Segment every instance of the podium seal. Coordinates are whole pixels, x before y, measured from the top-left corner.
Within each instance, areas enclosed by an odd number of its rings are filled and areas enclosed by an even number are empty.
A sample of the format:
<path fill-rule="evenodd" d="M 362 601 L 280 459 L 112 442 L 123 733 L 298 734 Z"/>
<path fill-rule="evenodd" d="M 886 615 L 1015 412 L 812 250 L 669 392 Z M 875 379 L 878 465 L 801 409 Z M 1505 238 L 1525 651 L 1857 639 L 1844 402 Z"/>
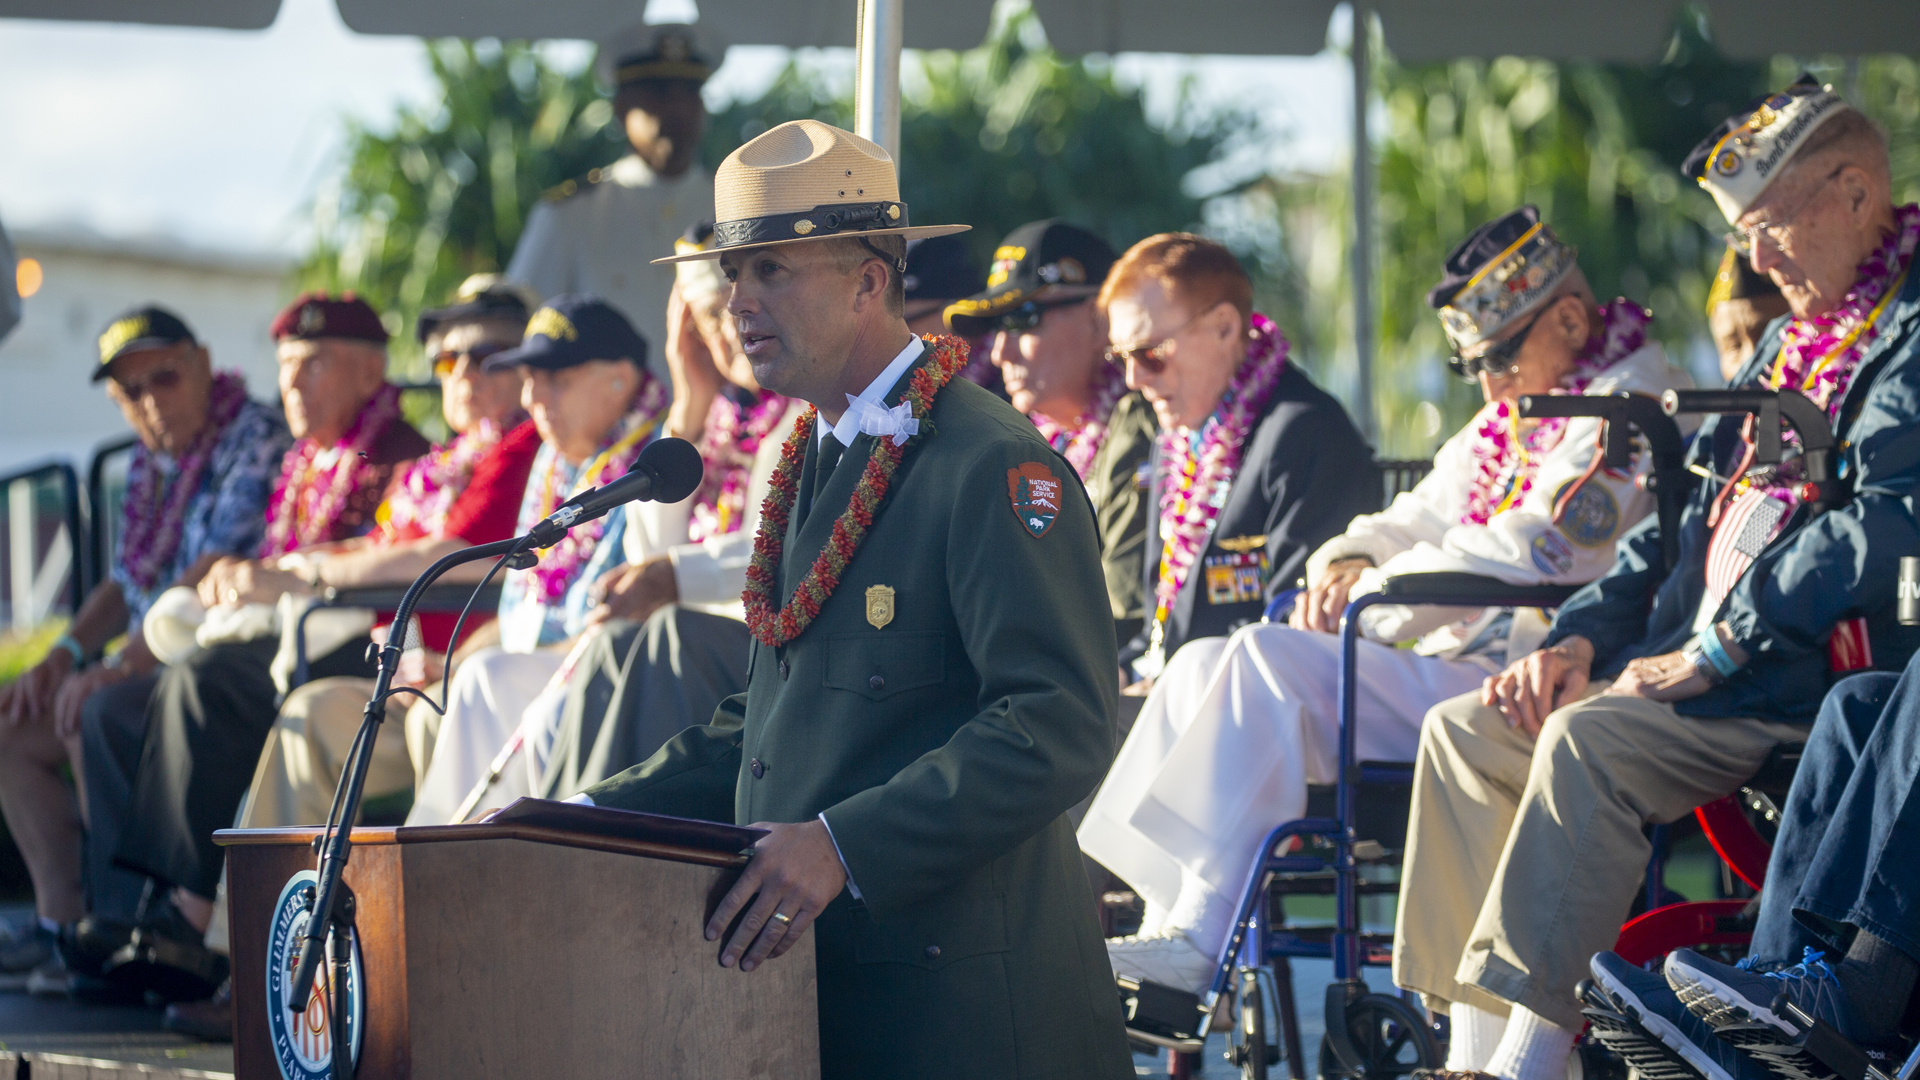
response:
<path fill-rule="evenodd" d="M 289 879 L 275 904 L 268 943 L 266 978 L 268 1025 L 273 1052 L 284 1080 L 330 1080 L 332 1051 L 331 994 L 331 966 L 324 955 L 305 1011 L 296 1013 L 287 998 L 297 964 L 297 947 L 311 920 L 318 878 L 313 870 L 302 870 Z M 348 1030 L 350 1059 L 357 1065 L 361 1048 L 364 1014 L 364 977 L 360 944 L 355 933 L 350 961 Z"/>

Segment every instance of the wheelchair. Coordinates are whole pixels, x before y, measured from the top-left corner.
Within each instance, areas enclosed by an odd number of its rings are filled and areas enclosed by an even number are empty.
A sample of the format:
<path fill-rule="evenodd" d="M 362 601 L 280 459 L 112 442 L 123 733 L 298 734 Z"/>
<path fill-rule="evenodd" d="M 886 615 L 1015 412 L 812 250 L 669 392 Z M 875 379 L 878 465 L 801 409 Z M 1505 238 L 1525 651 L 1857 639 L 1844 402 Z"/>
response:
<path fill-rule="evenodd" d="M 1391 964 L 1392 935 L 1364 932 L 1359 903 L 1367 895 L 1398 895 L 1397 872 L 1413 778 L 1413 764 L 1355 760 L 1358 615 L 1375 604 L 1555 608 L 1578 590 L 1573 586 L 1511 585 L 1473 574 L 1439 573 L 1400 576 L 1347 605 L 1341 626 L 1339 770 L 1336 785 L 1309 790 L 1309 817 L 1280 824 L 1268 834 L 1246 879 L 1236 920 L 1206 993 L 1197 997 L 1146 984 L 1129 999 L 1130 1038 L 1169 1050 L 1172 1076 L 1193 1075 L 1213 1016 L 1231 994 L 1233 1013 L 1226 1058 L 1244 1077 L 1264 1080 L 1284 1059 L 1292 1080 L 1307 1080 L 1290 964 L 1296 958 L 1329 958 L 1334 976 L 1325 998 L 1326 1032 L 1316 1062 L 1322 1077 L 1384 1080 L 1442 1066 L 1444 1033 L 1412 995 L 1374 994 L 1360 976 L 1362 968 Z M 1607 468 L 1629 468 L 1635 429 L 1654 459 L 1645 486 L 1655 496 L 1666 566 L 1678 562 L 1678 521 L 1694 480 L 1684 463 L 1686 445 L 1672 416 L 1697 412 L 1752 413 L 1761 421 L 1756 464 L 1780 461 L 1780 421 L 1800 431 L 1808 483 L 1801 492 L 1817 513 L 1838 503 L 1842 488 L 1834 481 L 1831 431 L 1823 412 L 1795 392 L 1741 391 L 1669 391 L 1661 401 L 1638 395 L 1523 397 L 1522 417 L 1600 416 Z M 1679 947 L 1742 949 L 1752 939 L 1746 899 L 1670 902 L 1664 883 L 1668 827 L 1654 826 L 1643 913 L 1625 925 L 1614 949 L 1633 963 L 1645 963 Z M 1798 760 L 1799 746 L 1782 746 L 1747 786 L 1694 812 L 1706 839 L 1740 881 L 1757 892 L 1763 883 L 1771 839 L 1760 830 L 1774 819 Z M 1650 1080 L 1682 1080 L 1621 1056 L 1603 1019 L 1589 1010 L 1595 1033 L 1579 1047 L 1583 1076 L 1624 1079 L 1629 1064 Z M 1297 895 L 1332 895 L 1335 919 L 1330 927 L 1288 927 L 1283 901 Z M 1266 621 L 1282 618 L 1300 589 L 1276 595 Z M 1268 1036 L 1269 1001 L 1280 1041 Z"/>

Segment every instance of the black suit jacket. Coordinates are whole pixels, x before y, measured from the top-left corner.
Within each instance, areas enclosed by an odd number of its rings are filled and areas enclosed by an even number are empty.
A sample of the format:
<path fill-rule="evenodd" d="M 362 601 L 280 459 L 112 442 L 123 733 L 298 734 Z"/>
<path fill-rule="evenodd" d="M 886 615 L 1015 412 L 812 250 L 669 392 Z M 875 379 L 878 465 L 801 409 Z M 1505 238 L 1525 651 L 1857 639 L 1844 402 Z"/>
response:
<path fill-rule="evenodd" d="M 1369 446 L 1339 402 L 1319 387 L 1297 366 L 1289 362 L 1244 448 L 1242 460 L 1205 550 L 1190 571 L 1177 596 L 1166 627 L 1165 655 L 1169 657 L 1190 639 L 1224 635 L 1261 617 L 1267 601 L 1277 592 L 1294 586 L 1314 549 L 1344 530 L 1353 517 L 1381 509 L 1382 484 Z M 1127 665 L 1147 652 L 1151 632 L 1152 595 L 1159 578 L 1162 543 L 1158 510 L 1148 513 L 1145 568 L 1149 625 L 1122 649 L 1121 662 Z M 1156 508 L 1167 478 L 1155 447 L 1153 504 Z"/>

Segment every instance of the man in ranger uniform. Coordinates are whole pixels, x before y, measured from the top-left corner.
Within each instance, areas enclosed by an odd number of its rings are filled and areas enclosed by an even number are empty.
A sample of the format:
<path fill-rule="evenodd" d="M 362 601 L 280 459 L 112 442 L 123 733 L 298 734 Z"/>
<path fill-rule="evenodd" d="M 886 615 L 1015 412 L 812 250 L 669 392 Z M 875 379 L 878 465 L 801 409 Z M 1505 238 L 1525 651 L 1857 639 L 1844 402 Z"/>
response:
<path fill-rule="evenodd" d="M 599 44 L 597 68 L 601 81 L 615 91 L 612 106 L 634 152 L 554 189 L 530 213 L 506 274 L 548 296 L 589 292 L 608 300 L 649 343 L 667 341 L 666 314 L 674 277 L 669 268 L 648 265 L 643 253 L 667 249 L 712 203 L 711 179 L 696 160 L 707 117 L 700 93 L 724 49 L 699 46 L 689 25 L 634 25 Z M 663 358 L 656 357 L 649 370 L 659 379 L 669 377 Z"/>
<path fill-rule="evenodd" d="M 729 305 L 757 379 L 768 390 L 813 402 L 786 446 L 763 514 L 745 600 L 751 645 L 747 693 L 726 700 L 710 724 L 682 732 L 646 762 L 582 793 L 595 804 L 757 825 L 771 831 L 705 928 L 714 941 L 741 915 L 718 960 L 746 971 L 777 958 L 815 924 L 823 1078 L 1130 1077 L 1119 1003 L 1065 811 L 1092 790 L 1112 758 L 1114 641 L 1090 506 L 1074 472 L 1021 415 L 955 374 L 967 357 L 954 338 L 913 338 L 901 316 L 905 236 L 955 227 L 910 228 L 891 159 L 877 144 L 808 119 L 774 128 L 733 153 L 717 172 L 715 250 L 675 258 L 718 258 L 733 287 Z"/>

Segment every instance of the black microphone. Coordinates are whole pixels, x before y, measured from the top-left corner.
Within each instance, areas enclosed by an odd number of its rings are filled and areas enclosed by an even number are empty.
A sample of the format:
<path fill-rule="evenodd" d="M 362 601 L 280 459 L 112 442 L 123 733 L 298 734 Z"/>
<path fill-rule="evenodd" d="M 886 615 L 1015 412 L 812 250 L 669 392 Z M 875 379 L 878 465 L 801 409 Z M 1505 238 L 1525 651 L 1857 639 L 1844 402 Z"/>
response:
<path fill-rule="evenodd" d="M 627 473 L 615 481 L 576 495 L 535 526 L 529 533 L 537 547 L 545 547 L 557 542 L 572 527 L 603 516 L 613 508 L 635 501 L 677 502 L 689 496 L 700 485 L 704 470 L 703 461 L 697 449 L 687 440 L 663 437 L 652 442 L 641 452 Z"/>

